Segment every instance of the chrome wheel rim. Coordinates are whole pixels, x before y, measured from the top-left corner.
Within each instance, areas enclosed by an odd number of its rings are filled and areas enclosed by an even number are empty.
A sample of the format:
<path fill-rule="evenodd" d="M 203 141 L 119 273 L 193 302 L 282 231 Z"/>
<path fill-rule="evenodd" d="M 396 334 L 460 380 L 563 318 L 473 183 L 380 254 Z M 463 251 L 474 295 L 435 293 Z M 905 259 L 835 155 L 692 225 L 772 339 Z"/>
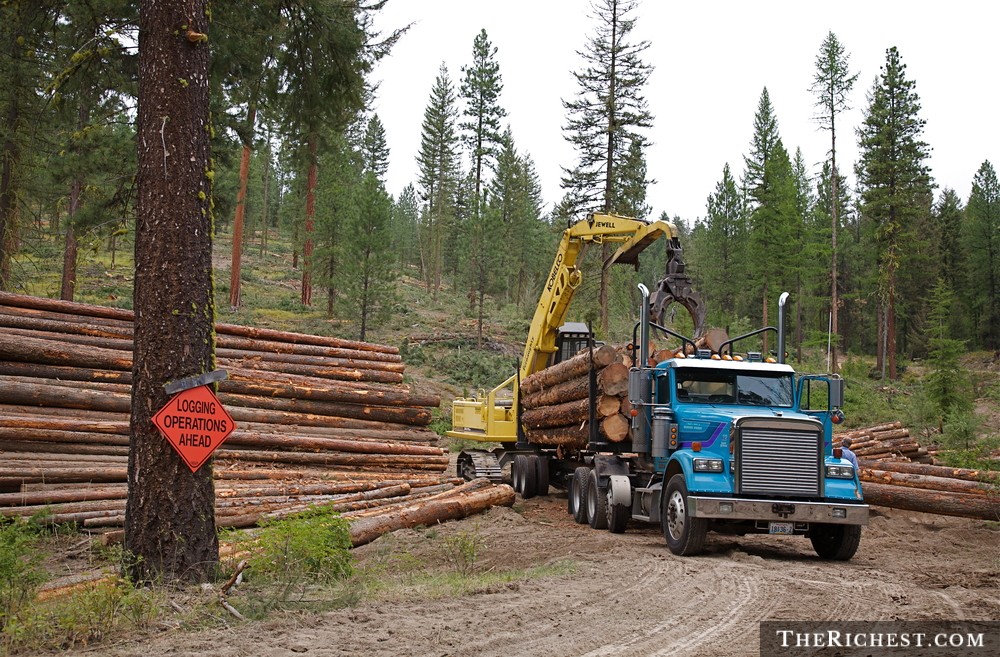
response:
<path fill-rule="evenodd" d="M 671 495 L 668 501 L 667 514 L 667 527 L 672 539 L 679 540 L 684 531 L 686 515 L 686 511 L 684 498 L 679 491 L 674 491 Z"/>

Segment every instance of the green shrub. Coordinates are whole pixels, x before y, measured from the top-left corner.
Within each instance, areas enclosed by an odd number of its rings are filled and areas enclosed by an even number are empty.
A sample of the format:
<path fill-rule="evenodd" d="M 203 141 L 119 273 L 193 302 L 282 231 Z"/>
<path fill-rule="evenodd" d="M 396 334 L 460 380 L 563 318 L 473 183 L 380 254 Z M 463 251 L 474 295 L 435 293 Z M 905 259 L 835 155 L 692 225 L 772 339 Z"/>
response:
<path fill-rule="evenodd" d="M 248 576 L 257 579 L 288 584 L 295 584 L 304 582 L 329 583 L 348 577 L 353 571 L 349 523 L 338 515 L 322 507 L 318 507 L 283 519 L 266 521 L 254 539 L 253 553 L 249 561 Z"/>
<path fill-rule="evenodd" d="M 446 559 L 455 569 L 458 574 L 465 576 L 470 576 L 475 573 L 477 558 L 483 542 L 482 536 L 476 531 L 461 531 L 444 539 L 444 550 Z"/>
<path fill-rule="evenodd" d="M 160 614 L 162 607 L 159 595 L 148 588 L 135 588 L 121 577 L 112 577 L 79 589 L 68 595 L 27 605 L 4 627 L 4 637 L 8 651 L 33 650 L 61 650 L 91 645 L 126 630 L 147 629 Z"/>
<path fill-rule="evenodd" d="M 0 525 L 0 624 L 6 633 L 6 628 L 24 605 L 32 600 L 38 588 L 45 580 L 45 575 L 40 563 L 40 554 L 36 547 L 38 540 L 36 528 L 23 522 L 8 522 Z"/>

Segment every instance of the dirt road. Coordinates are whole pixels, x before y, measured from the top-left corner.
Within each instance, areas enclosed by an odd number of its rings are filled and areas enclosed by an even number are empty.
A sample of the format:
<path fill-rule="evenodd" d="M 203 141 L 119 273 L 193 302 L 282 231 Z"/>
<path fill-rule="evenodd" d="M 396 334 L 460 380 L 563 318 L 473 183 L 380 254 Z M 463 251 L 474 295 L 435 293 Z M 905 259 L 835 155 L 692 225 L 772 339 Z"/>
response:
<path fill-rule="evenodd" d="M 710 534 L 708 554 L 680 559 L 667 550 L 658 528 L 633 522 L 622 536 L 575 524 L 565 510 L 565 495 L 551 495 L 429 530 L 398 532 L 357 550 L 361 567 L 381 567 L 422 574 L 455 572 L 444 550 L 451 537 L 475 538 L 478 573 L 542 567 L 537 573 L 486 587 L 458 597 L 433 597 L 417 585 L 338 612 L 193 634 L 171 632 L 146 645 L 119 645 L 105 654 L 256 656 L 314 655 L 517 657 L 521 656 L 738 656 L 759 654 L 758 622 L 765 619 L 808 620 L 973 620 L 1000 619 L 1000 527 L 989 523 L 876 508 L 857 555 L 847 564 L 820 561 L 805 538 L 725 537 Z"/>

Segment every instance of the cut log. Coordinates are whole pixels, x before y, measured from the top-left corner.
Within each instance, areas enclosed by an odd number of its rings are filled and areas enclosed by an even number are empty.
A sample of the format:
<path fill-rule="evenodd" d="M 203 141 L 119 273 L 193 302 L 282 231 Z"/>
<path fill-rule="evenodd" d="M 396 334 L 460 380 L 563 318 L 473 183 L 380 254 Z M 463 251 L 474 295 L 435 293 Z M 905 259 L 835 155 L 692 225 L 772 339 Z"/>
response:
<path fill-rule="evenodd" d="M 579 425 L 546 428 L 545 429 L 527 430 L 526 435 L 529 443 L 544 446 L 561 446 L 572 449 L 582 449 L 586 447 L 589 441 L 589 433 L 586 428 Z"/>
<path fill-rule="evenodd" d="M 946 492 L 953 492 L 982 495 L 1000 495 L 1000 488 L 994 485 L 945 477 L 889 471 L 862 467 L 858 476 L 864 482 L 879 483 Z"/>
<path fill-rule="evenodd" d="M 581 399 L 551 406 L 547 406 L 523 411 L 522 416 L 522 422 L 527 428 L 532 429 L 566 426 L 589 420 L 590 399 Z"/>
<path fill-rule="evenodd" d="M 940 477 L 976 482 L 1000 484 L 1000 473 L 981 470 L 922 464 L 907 462 L 893 462 L 859 459 L 859 463 L 862 468 L 880 469 L 885 471 L 907 473 Z"/>
<path fill-rule="evenodd" d="M 1 331 L 0 336 L 0 359 L 56 365 L 66 365 L 124 371 L 130 371 L 132 367 L 132 356 L 121 351 L 94 347 L 82 348 L 76 347 L 60 342 L 13 334 L 9 331 Z"/>
<path fill-rule="evenodd" d="M 1000 498 L 993 496 L 974 495 L 959 493 L 950 493 L 869 482 L 863 482 L 862 487 L 865 500 L 868 504 L 921 512 L 994 521 L 1000 521 Z"/>
<path fill-rule="evenodd" d="M 629 420 L 619 413 L 617 413 L 600 421 L 600 433 L 605 437 L 612 442 L 621 442 L 628 438 L 630 425 Z"/>
<path fill-rule="evenodd" d="M 587 398 L 590 390 L 589 376 L 585 375 L 562 382 L 554 386 L 538 391 L 529 395 L 522 395 L 521 404 L 526 409 L 532 409 L 546 406 L 550 406 L 571 401 Z"/>
<path fill-rule="evenodd" d="M 588 349 L 567 360 L 542 370 L 523 379 L 520 385 L 520 389 L 523 394 L 530 394 L 579 376 L 589 371 L 591 366 L 591 353 Z M 603 368 L 617 360 L 617 351 L 611 345 L 603 345 L 593 350 L 593 366 L 597 369 Z"/>
<path fill-rule="evenodd" d="M 618 414 L 621 406 L 621 400 L 619 397 L 607 394 L 602 394 L 597 400 L 595 410 L 598 418 L 603 418 Z"/>
<path fill-rule="evenodd" d="M 625 365 L 621 363 L 612 363 L 599 371 L 597 375 L 597 381 L 599 389 L 605 394 L 609 395 L 618 396 L 624 395 L 628 389 L 629 368 Z"/>
<path fill-rule="evenodd" d="M 420 526 L 432 526 L 446 520 L 462 518 L 485 510 L 493 506 L 513 506 L 515 495 L 513 489 L 504 484 L 443 499 L 433 500 L 409 507 L 392 514 L 360 519 L 353 521 L 350 529 L 351 541 L 354 546 L 364 545 L 389 532 L 399 529 Z"/>

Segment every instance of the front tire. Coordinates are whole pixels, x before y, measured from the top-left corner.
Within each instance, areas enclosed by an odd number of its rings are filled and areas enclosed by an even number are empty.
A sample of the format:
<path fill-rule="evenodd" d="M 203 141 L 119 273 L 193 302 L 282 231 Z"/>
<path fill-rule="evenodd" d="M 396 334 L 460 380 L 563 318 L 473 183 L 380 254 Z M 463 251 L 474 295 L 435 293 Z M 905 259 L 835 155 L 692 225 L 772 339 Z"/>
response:
<path fill-rule="evenodd" d="M 588 479 L 586 499 L 588 519 L 592 529 L 608 529 L 608 521 L 607 488 L 600 488 L 598 480 L 596 470 L 591 470 Z"/>
<path fill-rule="evenodd" d="M 694 518 L 689 515 L 688 494 L 683 474 L 676 474 L 669 481 L 662 501 L 661 526 L 667 544 L 671 552 L 679 556 L 689 556 L 697 554 L 703 550 L 707 531 L 707 520 L 703 518 Z"/>
<path fill-rule="evenodd" d="M 588 522 L 587 507 L 586 501 L 590 469 L 582 466 L 575 469 L 571 479 L 568 496 L 568 508 L 577 523 L 583 524 Z"/>
<path fill-rule="evenodd" d="M 859 548 L 862 531 L 862 525 L 815 524 L 810 527 L 809 537 L 814 549 L 822 559 L 844 561 L 850 560 Z"/>

